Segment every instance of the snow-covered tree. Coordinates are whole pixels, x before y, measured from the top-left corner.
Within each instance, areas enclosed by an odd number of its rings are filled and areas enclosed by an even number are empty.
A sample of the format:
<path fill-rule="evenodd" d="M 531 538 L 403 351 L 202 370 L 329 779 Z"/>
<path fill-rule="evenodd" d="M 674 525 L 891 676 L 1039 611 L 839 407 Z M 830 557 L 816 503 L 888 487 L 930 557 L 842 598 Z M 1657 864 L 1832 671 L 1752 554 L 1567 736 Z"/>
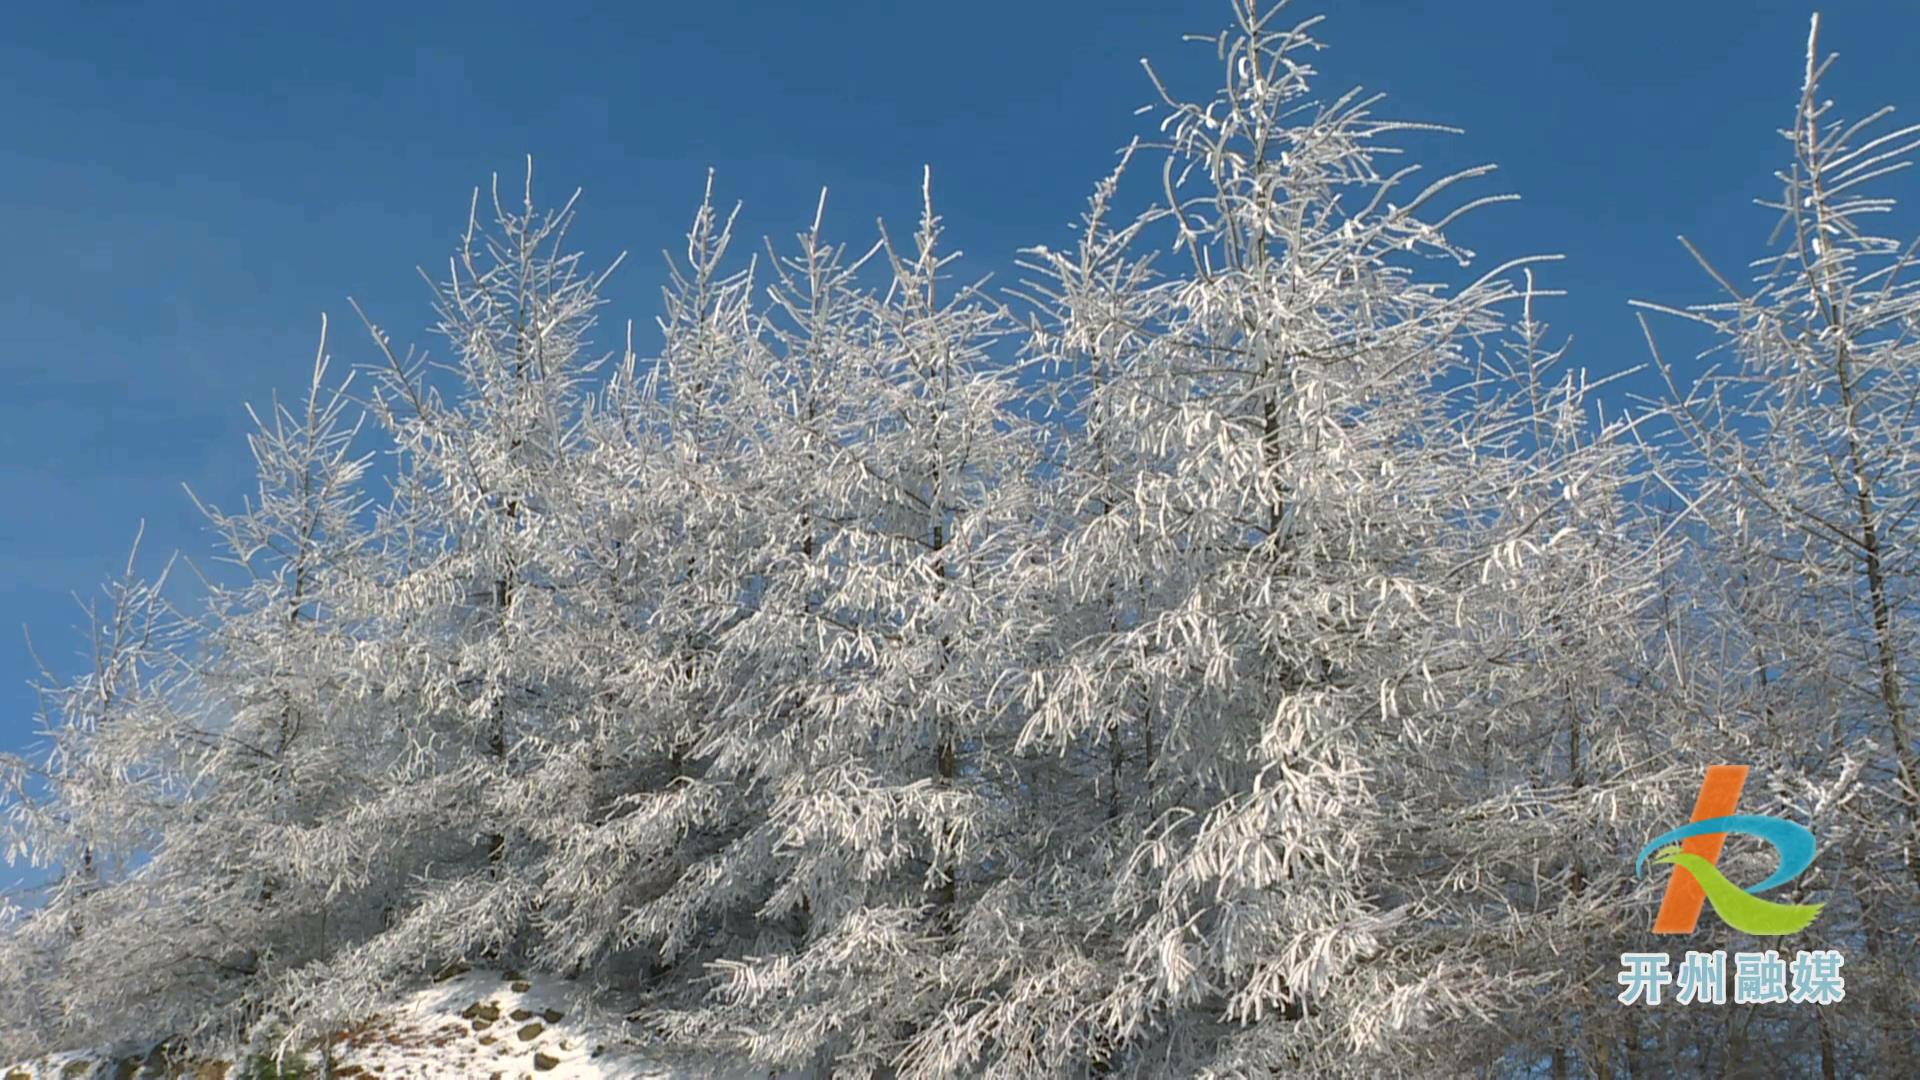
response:
<path fill-rule="evenodd" d="M 365 460 L 349 455 L 353 435 L 344 388 L 326 386 L 325 328 L 311 386 L 299 412 L 275 402 L 250 439 L 259 477 L 258 497 L 236 513 L 201 507 L 222 545 L 221 571 L 205 579 L 207 610 L 189 623 L 161 604 L 159 588 L 127 578 L 114 592 L 94 674 L 56 694 L 61 723 L 49 729 L 56 746 L 72 747 L 71 765 L 56 751 L 45 797 L 27 793 L 14 807 L 28 816 L 27 855 L 67 871 L 20 941 L 40 941 L 65 993 L 48 1002 L 74 1037 L 103 1042 L 169 1036 L 239 1039 L 261 1016 L 264 990 L 280 973 L 325 954 L 325 927 L 341 883 L 340 855 L 313 826 L 352 803 L 365 746 L 356 711 L 342 707 L 338 600 L 361 568 L 360 489 Z M 101 859 L 130 860 L 103 889 Z M 81 831 L 68 839 L 46 826 L 54 819 Z M 9 973 L 48 978 L 23 959 Z"/>
<path fill-rule="evenodd" d="M 691 868 L 660 901 L 637 912 L 641 927 L 678 950 L 691 944 L 692 916 L 739 920 L 732 947 L 712 957 L 727 975 L 718 1007 L 675 1010 L 657 1019 L 682 1037 L 732 1038 L 757 1058 L 792 1066 L 830 1060 L 846 1070 L 880 1069 L 950 1005 L 950 991 L 935 974 L 970 936 L 962 919 L 1012 836 L 1007 815 L 1019 798 L 1008 715 L 1018 695 L 1016 675 L 1039 630 L 1021 596 L 1041 526 L 1033 483 L 1042 440 L 1018 406 L 1014 369 L 992 357 L 992 342 L 1009 329 L 1002 310 L 976 286 L 950 285 L 927 177 L 922 218 L 910 251 L 888 239 L 856 260 L 823 241 L 818 219 L 791 256 L 776 255 L 770 313 L 759 324 L 758 377 L 737 412 L 762 441 L 753 514 L 768 552 L 747 608 L 716 651 L 734 694 L 700 751 L 714 763 L 707 782 L 767 800 L 739 836 Z M 858 270 L 884 253 L 885 291 L 868 291 Z"/>
<path fill-rule="evenodd" d="M 586 346 L 604 276 L 583 273 L 580 255 L 562 245 L 573 207 L 544 213 L 533 206 L 530 169 L 518 208 L 492 197 L 495 228 L 483 234 L 474 212 L 447 279 L 436 287 L 440 333 L 452 350 L 456 392 L 449 400 L 433 385 L 431 362 L 395 356 L 383 331 L 372 330 L 386 360 L 370 410 L 389 433 L 397 459 L 394 492 L 372 532 L 382 563 L 354 599 L 354 647 L 341 672 L 358 704 L 387 737 L 367 745 L 362 770 L 372 789 L 341 804 L 334 837 L 362 863 L 364 898 L 379 922 L 290 979 L 283 996 L 322 1018 L 363 1002 L 365 991 L 432 964 L 522 950 L 535 937 L 551 807 L 573 798 L 574 740 L 600 686 L 573 651 L 579 618 L 573 593 L 596 572 L 563 538 L 589 492 L 579 484 L 582 430 L 596 360 Z"/>
<path fill-rule="evenodd" d="M 1852 123 L 1838 119 L 1819 87 L 1832 58 L 1819 54 L 1817 15 L 1809 35 L 1800 97 L 1784 135 L 1791 149 L 1778 197 L 1761 203 L 1778 214 L 1773 250 L 1752 262 L 1749 281 L 1717 271 L 1704 254 L 1688 247 L 1727 298 L 1685 310 L 1643 305 L 1706 326 L 1727 361 L 1686 386 L 1666 364 L 1675 446 L 1665 470 L 1670 486 L 1685 499 L 1709 572 L 1692 603 L 1706 615 L 1714 663 L 1699 665 L 1787 804 L 1811 819 L 1821 839 L 1820 861 L 1797 887 L 1826 901 L 1821 933 L 1848 946 L 1848 972 L 1861 989 L 1814 1017 L 1770 1017 L 1740 1024 L 1747 1051 L 1801 1061 L 1809 1072 L 1897 1075 L 1913 1071 L 1920 1046 L 1914 1039 L 1920 952 L 1920 751 L 1913 720 L 1917 708 L 1915 554 L 1920 544 L 1920 310 L 1913 245 L 1885 237 L 1877 225 L 1896 205 L 1874 189 L 1911 164 L 1920 127 L 1886 125 L 1887 108 Z"/>
<path fill-rule="evenodd" d="M 12 1006 L 5 1035 L 9 1043 L 95 1039 L 103 1033 L 100 1018 L 123 1011 L 128 1003 L 111 979 L 94 980 L 88 962 L 94 941 L 114 931 L 117 916 L 138 900 L 123 885 L 140 874 L 141 863 L 179 791 L 178 774 L 152 756 L 155 717 L 169 717 L 183 676 L 176 654 L 184 621 L 164 598 L 166 573 L 149 582 L 136 574 L 137 539 L 123 576 L 104 590 L 107 605 L 87 604 L 90 662 L 87 673 L 66 681 L 46 672 L 40 685 L 40 732 L 48 744 L 39 761 L 11 755 L 3 760 L 8 792 L 8 858 L 48 874 L 40 907 L 29 913 L 13 912 L 0 969 L 0 990 Z"/>
<path fill-rule="evenodd" d="M 1044 346 L 1075 371 L 1081 448 L 1067 476 L 1079 521 L 1050 570 L 1077 617 L 1056 661 L 1031 671 L 1022 746 L 1085 760 L 1079 816 L 1049 801 L 1058 844 L 1007 897 L 1001 921 L 1029 929 L 1020 942 L 1038 969 L 963 1022 L 1023 1024 L 1018 1067 L 1068 1068 L 1077 1056 L 1142 1071 L 1360 1070 L 1472 1060 L 1475 1016 L 1536 1008 L 1542 984 L 1565 983 L 1563 901 L 1596 801 L 1617 795 L 1619 781 L 1593 768 L 1587 791 L 1570 786 L 1563 750 L 1571 689 L 1596 723 L 1586 754 L 1638 759 L 1611 695 L 1637 657 L 1653 577 L 1620 498 L 1628 462 L 1612 431 L 1590 431 L 1583 377 L 1553 382 L 1550 355 L 1507 368 L 1489 353 L 1508 315 L 1529 300 L 1515 261 L 1451 282 L 1420 271 L 1471 260 L 1443 231 L 1462 214 L 1501 197 L 1446 201 L 1481 169 L 1420 185 L 1378 168 L 1404 124 L 1374 118 L 1374 101 L 1355 94 L 1314 102 L 1311 26 L 1247 3 L 1216 44 L 1226 77 L 1212 101 L 1167 100 L 1166 200 L 1145 225 L 1107 226 L 1113 188 L 1099 189 L 1075 251 L 1031 253 L 1051 315 Z M 1158 225 L 1186 265 L 1159 278 L 1134 238 Z M 951 1030 L 940 1042 L 957 1060 L 972 1047 Z"/>

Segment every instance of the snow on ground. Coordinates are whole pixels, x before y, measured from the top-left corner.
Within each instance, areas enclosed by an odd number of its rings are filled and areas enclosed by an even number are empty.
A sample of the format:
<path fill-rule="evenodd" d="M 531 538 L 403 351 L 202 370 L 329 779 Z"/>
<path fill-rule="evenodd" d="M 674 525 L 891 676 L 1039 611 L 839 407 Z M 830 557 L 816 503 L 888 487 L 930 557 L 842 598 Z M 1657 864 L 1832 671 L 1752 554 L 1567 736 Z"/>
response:
<path fill-rule="evenodd" d="M 548 979 L 537 986 L 496 971 L 475 971 L 432 985 L 336 1044 L 336 1076 L 418 1077 L 422 1079 L 551 1077 L 557 1080 L 704 1077 L 729 1080 L 766 1080 L 768 1071 L 670 1063 L 630 1043 L 615 1025 L 568 1017 L 573 987 Z"/>
<path fill-rule="evenodd" d="M 568 1012 L 579 999 L 575 985 L 543 978 L 538 985 L 511 972 L 475 970 L 433 984 L 334 1037 L 334 1077 L 358 1080 L 619 1080 L 767 1080 L 777 1074 L 738 1065 L 673 1059 L 629 1041 L 617 1020 L 591 1020 Z M 77 1055 L 61 1055 L 0 1070 L 0 1080 L 44 1080 L 123 1075 L 114 1062 Z M 173 1073 L 184 1078 L 226 1080 L 230 1070 L 205 1062 Z M 317 1077 L 317 1053 L 306 1056 Z"/>

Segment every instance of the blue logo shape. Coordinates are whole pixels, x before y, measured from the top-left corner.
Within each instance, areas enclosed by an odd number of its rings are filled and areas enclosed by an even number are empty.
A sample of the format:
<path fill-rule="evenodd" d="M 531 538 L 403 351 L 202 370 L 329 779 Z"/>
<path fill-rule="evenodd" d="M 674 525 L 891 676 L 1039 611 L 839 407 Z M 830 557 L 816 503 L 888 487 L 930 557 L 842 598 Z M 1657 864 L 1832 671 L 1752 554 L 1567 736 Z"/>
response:
<path fill-rule="evenodd" d="M 1780 861 L 1776 872 L 1746 892 L 1759 893 L 1791 881 L 1811 865 L 1815 848 L 1814 838 L 1809 830 L 1799 824 L 1778 818 L 1756 815 L 1729 815 L 1695 821 L 1661 834 L 1643 848 L 1636 859 L 1635 872 L 1638 876 L 1648 856 L 1664 845 L 1705 834 L 1732 833 L 1754 836 L 1765 841 L 1775 849 Z"/>

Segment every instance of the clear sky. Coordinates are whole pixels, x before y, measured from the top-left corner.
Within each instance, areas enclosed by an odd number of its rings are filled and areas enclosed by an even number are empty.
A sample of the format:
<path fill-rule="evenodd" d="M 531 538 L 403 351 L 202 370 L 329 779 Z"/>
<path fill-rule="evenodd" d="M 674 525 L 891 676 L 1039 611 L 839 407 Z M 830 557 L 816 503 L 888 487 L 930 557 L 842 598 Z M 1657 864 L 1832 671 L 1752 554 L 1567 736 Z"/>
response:
<path fill-rule="evenodd" d="M 0 49 L 0 551 L 0 747 L 20 747 L 34 728 L 22 623 L 57 671 L 73 671 L 83 642 L 71 593 L 91 594 L 120 564 L 143 517 L 149 570 L 172 550 L 204 556 L 210 541 L 180 484 L 221 505 L 237 505 L 249 482 L 244 405 L 303 387 L 322 311 L 332 315 L 337 366 L 375 360 L 344 299 L 353 295 L 400 340 L 427 343 L 425 289 L 413 267 L 441 267 L 463 224 L 469 190 L 536 157 L 536 188 L 552 199 L 584 187 L 578 238 L 594 262 L 633 252 L 612 285 L 606 339 L 630 316 L 649 345 L 662 248 L 676 244 L 712 165 L 724 200 L 743 199 L 746 234 L 787 237 L 807 224 L 820 185 L 831 188 L 828 226 L 850 241 L 870 240 L 876 215 L 910 226 L 922 163 L 932 164 L 937 205 L 976 270 L 1005 272 L 1017 246 L 1063 242 L 1089 188 L 1146 120 L 1131 114 L 1151 96 L 1137 58 L 1149 54 L 1198 97 L 1211 87 L 1211 52 L 1177 39 L 1227 24 L 1226 0 L 986 0 L 946 5 L 888 2 L 467 3 L 10 4 Z M 1363 85 L 1390 95 L 1382 113 L 1461 126 L 1466 136 L 1418 147 L 1433 167 L 1499 162 L 1496 184 L 1525 198 L 1471 218 L 1458 235 L 1488 256 L 1564 252 L 1543 283 L 1572 291 L 1545 311 L 1586 367 L 1611 372 L 1644 358 L 1627 298 L 1702 301 L 1712 293 L 1673 238 L 1683 231 L 1730 269 L 1761 249 L 1772 219 L 1749 200 L 1771 194 L 1799 81 L 1809 5 L 1775 0 L 1352 0 L 1300 3 L 1296 15 L 1325 12 L 1322 90 Z M 1823 42 L 1842 57 L 1827 88 L 1851 117 L 1888 103 L 1919 111 L 1920 5 L 1908 0 L 1841 0 L 1824 5 Z M 1916 186 L 1910 173 L 1887 185 L 1897 195 Z"/>

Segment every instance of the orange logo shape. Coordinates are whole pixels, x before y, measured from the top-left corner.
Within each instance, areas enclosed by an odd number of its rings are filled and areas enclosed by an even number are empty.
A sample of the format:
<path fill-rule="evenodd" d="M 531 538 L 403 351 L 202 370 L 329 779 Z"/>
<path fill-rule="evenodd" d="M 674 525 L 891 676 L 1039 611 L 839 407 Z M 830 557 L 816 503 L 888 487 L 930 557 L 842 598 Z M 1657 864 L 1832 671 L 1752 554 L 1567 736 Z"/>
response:
<path fill-rule="evenodd" d="M 1655 934 L 1690 934 L 1695 930 L 1705 899 L 1705 891 L 1693 875 L 1675 872 L 1671 877 L 1653 926 Z M 1714 765 L 1707 768 L 1690 820 L 1696 821 L 1733 815 L 1750 769 L 1743 765 Z M 1717 863 L 1726 839 L 1726 832 L 1687 837 L 1681 844 L 1681 852 L 1698 856 L 1710 865 Z"/>

